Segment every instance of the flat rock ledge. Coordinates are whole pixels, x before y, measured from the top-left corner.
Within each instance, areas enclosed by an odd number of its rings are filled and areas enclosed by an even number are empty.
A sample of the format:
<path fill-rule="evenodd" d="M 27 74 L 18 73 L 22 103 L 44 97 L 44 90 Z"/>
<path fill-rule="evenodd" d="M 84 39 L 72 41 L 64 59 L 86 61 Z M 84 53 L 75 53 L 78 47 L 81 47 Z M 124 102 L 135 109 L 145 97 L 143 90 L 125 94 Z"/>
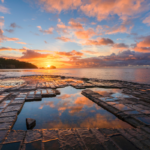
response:
<path fill-rule="evenodd" d="M 150 134 L 147 133 L 140 129 L 135 128 L 129 129 L 101 129 L 95 128 L 89 129 L 85 128 L 79 129 L 52 129 L 54 130 L 49 129 L 31 130 L 23 131 L 17 130 L 19 131 L 12 130 L 7 132 L 5 131 L 0 131 L 0 139 L 1 143 L 0 146 L 0 150 L 50 150 L 48 149 L 57 150 L 110 150 L 149 150 L 150 148 Z"/>
<path fill-rule="evenodd" d="M 15 88 L 6 88 L 3 90 L 1 90 L 0 99 L 0 150 L 36 150 L 50 150 L 48 149 L 57 150 L 71 150 L 75 149 L 86 150 L 150 150 L 150 85 L 124 81 L 116 80 L 105 80 L 90 78 L 66 77 L 62 76 L 50 75 L 38 76 L 22 76 L 21 79 L 29 81 L 25 85 Z M 56 88 L 62 88 L 67 86 L 71 86 L 77 89 L 86 89 L 82 91 L 83 95 L 99 105 L 113 114 L 122 120 L 133 126 L 133 128 L 129 129 L 101 129 L 95 128 L 89 129 L 85 128 L 73 129 L 45 129 L 35 130 L 33 129 L 36 123 L 35 119 L 27 118 L 26 122 L 29 130 L 25 131 L 15 130 L 11 130 L 17 118 L 17 116 L 21 110 L 26 100 L 27 101 L 39 101 L 43 97 L 52 97 L 61 93 Z M 105 97 L 99 93 L 93 90 L 88 90 L 85 88 L 117 88 L 122 89 L 122 93 L 130 96 L 129 98 L 115 99 L 109 97 Z"/>

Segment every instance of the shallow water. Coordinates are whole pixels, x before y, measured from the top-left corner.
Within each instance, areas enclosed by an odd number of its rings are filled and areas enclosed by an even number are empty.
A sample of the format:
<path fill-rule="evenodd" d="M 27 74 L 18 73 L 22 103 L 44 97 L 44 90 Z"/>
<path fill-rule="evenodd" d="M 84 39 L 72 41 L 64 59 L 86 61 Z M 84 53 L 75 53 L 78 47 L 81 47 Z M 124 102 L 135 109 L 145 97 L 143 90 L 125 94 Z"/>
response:
<path fill-rule="evenodd" d="M 55 75 L 74 76 L 79 77 L 96 78 L 110 80 L 121 80 L 137 82 L 142 83 L 149 83 L 150 85 L 150 75 L 149 77 L 150 72 L 150 68 L 146 69 L 147 68 L 79 68 L 77 69 L 0 69 L 0 78 L 2 78 L 6 76 L 13 76 L 32 75 L 46 75 L 50 74 Z"/>
<path fill-rule="evenodd" d="M 127 128 L 131 127 L 131 126 L 124 122 L 120 120 L 116 117 L 93 102 L 87 98 L 80 94 L 82 90 L 71 88 L 73 87 L 67 87 L 59 89 L 61 93 L 61 94 L 56 97 L 48 98 L 42 98 L 42 101 L 26 102 L 25 103 L 21 112 L 18 116 L 17 120 L 13 128 L 13 129 L 18 130 L 27 130 L 26 125 L 26 121 L 25 123 L 26 118 L 32 118 L 36 120 L 36 126 L 33 128 L 36 129 L 46 128 L 44 129 L 53 128 L 97 128 L 95 127 L 102 128 Z"/>

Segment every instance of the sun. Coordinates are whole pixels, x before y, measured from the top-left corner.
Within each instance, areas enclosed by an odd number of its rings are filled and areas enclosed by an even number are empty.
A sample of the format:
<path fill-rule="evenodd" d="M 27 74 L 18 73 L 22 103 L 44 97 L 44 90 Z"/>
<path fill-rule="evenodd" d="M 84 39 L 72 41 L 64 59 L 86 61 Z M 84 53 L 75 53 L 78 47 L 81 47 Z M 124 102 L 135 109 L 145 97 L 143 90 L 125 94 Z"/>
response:
<path fill-rule="evenodd" d="M 48 69 L 51 65 L 47 65 Z"/>

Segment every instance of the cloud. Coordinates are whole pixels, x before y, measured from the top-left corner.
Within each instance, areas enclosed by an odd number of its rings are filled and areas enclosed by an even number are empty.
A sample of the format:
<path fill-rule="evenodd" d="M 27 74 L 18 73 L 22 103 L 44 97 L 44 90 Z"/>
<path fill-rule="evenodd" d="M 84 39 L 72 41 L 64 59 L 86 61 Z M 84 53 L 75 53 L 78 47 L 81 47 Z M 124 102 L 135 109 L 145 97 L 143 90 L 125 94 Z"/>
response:
<path fill-rule="evenodd" d="M 75 50 L 70 51 L 72 52 L 56 52 L 56 54 L 61 55 L 68 57 L 78 56 L 82 56 L 83 54 L 83 53 L 75 51 Z"/>
<path fill-rule="evenodd" d="M 121 50 L 125 49 L 128 49 L 129 47 L 129 46 L 123 43 L 117 43 L 113 45 L 113 48 L 116 49 L 123 49 Z"/>
<path fill-rule="evenodd" d="M 23 56 L 19 59 L 27 59 L 40 58 L 44 58 L 48 56 L 47 54 L 42 54 L 31 50 L 27 50 L 21 54 L 23 54 Z"/>
<path fill-rule="evenodd" d="M 54 28 L 51 27 L 47 30 L 43 30 L 41 26 L 37 26 L 37 28 L 38 28 L 40 32 L 47 34 L 52 34 L 54 29 Z"/>
<path fill-rule="evenodd" d="M 3 35 L 3 31 L 4 32 L 1 28 L 0 30 L 0 43 L 6 41 L 19 41 L 19 38 L 10 38 Z"/>
<path fill-rule="evenodd" d="M 59 37 L 55 38 L 58 39 L 64 42 L 68 42 L 72 40 L 71 39 L 66 37 L 65 37 L 61 36 L 63 37 Z"/>
<path fill-rule="evenodd" d="M 98 34 L 91 28 L 88 28 L 90 29 L 77 31 L 75 32 L 75 36 L 79 39 L 88 39 Z"/>
<path fill-rule="evenodd" d="M 21 48 L 19 49 L 8 47 L 2 47 L 1 46 L 0 51 L 14 51 L 12 50 L 22 52 L 26 52 L 27 50 L 36 52 L 40 53 L 50 53 L 50 51 L 48 50 L 40 50 L 34 49 L 30 49 L 26 47 Z M 48 55 L 49 54 L 47 54 L 47 55 Z"/>
<path fill-rule="evenodd" d="M 68 34 L 70 31 L 73 32 L 77 30 L 83 30 L 84 29 L 81 23 L 80 23 L 81 21 L 82 23 L 81 18 L 79 18 L 75 19 L 71 18 L 68 23 L 68 25 L 66 25 L 62 22 L 60 21 L 62 20 L 58 19 L 57 30 L 57 32 L 61 32 L 60 31 L 66 34 Z M 83 19 L 83 21 L 84 23 L 85 19 Z"/>
<path fill-rule="evenodd" d="M 4 0 L 1 0 L 2 3 L 4 3 Z"/>
<path fill-rule="evenodd" d="M 129 34 L 134 26 L 133 23 L 130 22 L 130 23 L 127 21 L 123 22 L 120 26 L 116 25 L 113 27 L 108 29 L 110 30 L 106 30 L 106 34 L 111 34 L 124 33 L 128 33 Z"/>
<path fill-rule="evenodd" d="M 80 8 L 87 16 L 91 17 L 95 17 L 100 21 L 104 19 L 107 19 L 114 15 L 118 15 L 122 21 L 125 17 L 126 18 L 137 15 L 139 13 L 149 9 L 149 6 L 147 5 L 148 1 L 142 0 L 108 0 L 88 0 L 80 6 Z"/>
<path fill-rule="evenodd" d="M 95 22 L 91 22 L 91 25 L 96 25 L 96 23 Z"/>
<path fill-rule="evenodd" d="M 15 31 L 12 29 L 5 29 L 6 32 L 13 33 Z"/>
<path fill-rule="evenodd" d="M 17 42 L 15 43 L 26 45 L 28 43 L 22 42 Z"/>
<path fill-rule="evenodd" d="M 98 38 L 95 40 L 88 40 L 84 43 L 81 44 L 84 45 L 95 45 L 99 46 L 104 45 L 111 45 L 115 43 L 110 39 L 108 38 Z"/>
<path fill-rule="evenodd" d="M 148 25 L 149 27 L 150 25 L 150 15 L 144 19 L 143 22 L 143 23 Z"/>
<path fill-rule="evenodd" d="M 71 19 L 70 20 L 68 24 L 70 25 L 70 28 L 75 29 L 83 29 L 83 28 L 82 24 L 78 22 L 74 19 L 73 18 Z"/>
<path fill-rule="evenodd" d="M 9 9 L 1 5 L 0 6 L 0 12 L 5 13 L 11 14 L 10 13 Z"/>
<path fill-rule="evenodd" d="M 0 28 L 2 29 L 4 25 L 4 17 L 2 16 L 0 16 Z"/>
<path fill-rule="evenodd" d="M 86 50 L 82 50 L 83 53 L 86 53 L 92 55 L 99 55 L 101 53 L 99 52 L 92 51 Z"/>
<path fill-rule="evenodd" d="M 21 28 L 21 26 L 20 26 L 15 23 L 11 23 L 10 26 L 10 27 L 15 28 Z"/>
<path fill-rule="evenodd" d="M 38 0 L 38 4 L 42 7 L 41 8 L 48 12 L 59 13 L 64 10 L 69 10 L 76 9 L 77 7 L 81 5 L 81 0 L 68 0 L 70 1 L 66 0 L 56 0 L 58 1 L 52 0 Z"/>
<path fill-rule="evenodd" d="M 145 36 L 147 37 L 142 37 L 143 40 L 139 42 L 138 42 L 134 48 L 135 51 L 144 52 L 150 52 L 150 36 Z"/>
<path fill-rule="evenodd" d="M 45 41 L 44 40 L 45 44 L 49 43 L 46 41 Z"/>
<path fill-rule="evenodd" d="M 74 67 L 96 67 L 113 66 L 121 66 L 138 65 L 150 65 L 150 53 L 144 53 L 138 52 L 127 50 L 125 51 L 119 52 L 118 54 L 112 53 L 111 55 L 103 56 L 93 57 L 87 58 L 77 59 L 71 62 L 69 61 L 63 62 L 67 64 L 68 63 L 72 65 Z"/>

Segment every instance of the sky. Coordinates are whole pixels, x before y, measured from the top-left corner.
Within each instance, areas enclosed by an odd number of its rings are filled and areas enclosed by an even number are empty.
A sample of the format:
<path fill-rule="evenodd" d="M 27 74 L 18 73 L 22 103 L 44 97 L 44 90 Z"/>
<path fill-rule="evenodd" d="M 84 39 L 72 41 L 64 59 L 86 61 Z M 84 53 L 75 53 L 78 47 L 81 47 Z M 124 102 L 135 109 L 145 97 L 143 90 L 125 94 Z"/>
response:
<path fill-rule="evenodd" d="M 150 65 L 150 0 L 12 0 L 0 0 L 0 57 L 11 59 L 15 59 L 32 63 L 40 67 L 46 67 L 52 65 L 56 66 L 58 68 L 77 68 L 94 67 L 139 66 L 145 66 Z"/>

